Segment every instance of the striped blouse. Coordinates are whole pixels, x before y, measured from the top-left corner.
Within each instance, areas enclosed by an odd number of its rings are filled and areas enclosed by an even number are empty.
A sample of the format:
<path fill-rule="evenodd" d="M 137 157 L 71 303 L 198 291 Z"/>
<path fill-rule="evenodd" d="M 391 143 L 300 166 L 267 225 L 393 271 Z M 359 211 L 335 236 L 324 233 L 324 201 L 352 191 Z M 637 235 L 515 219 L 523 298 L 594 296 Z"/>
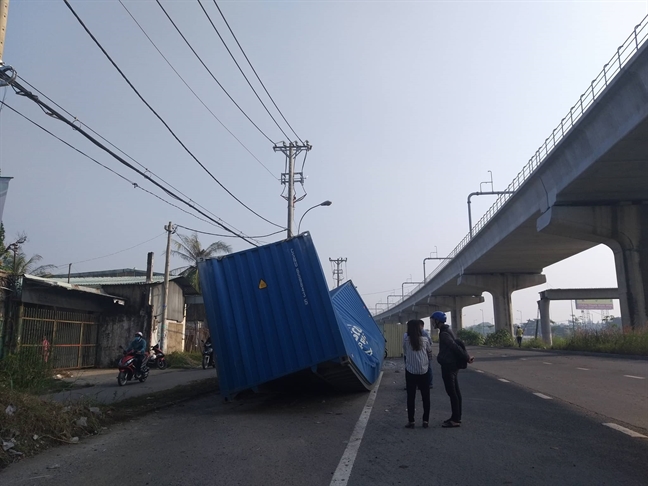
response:
<path fill-rule="evenodd" d="M 420 351 L 414 351 L 410 343 L 408 335 L 405 335 L 403 341 L 403 351 L 405 358 L 406 371 L 410 372 L 410 373 L 419 375 L 427 373 L 430 362 L 432 358 L 432 352 L 430 340 L 424 336 L 421 337 L 422 345 Z"/>

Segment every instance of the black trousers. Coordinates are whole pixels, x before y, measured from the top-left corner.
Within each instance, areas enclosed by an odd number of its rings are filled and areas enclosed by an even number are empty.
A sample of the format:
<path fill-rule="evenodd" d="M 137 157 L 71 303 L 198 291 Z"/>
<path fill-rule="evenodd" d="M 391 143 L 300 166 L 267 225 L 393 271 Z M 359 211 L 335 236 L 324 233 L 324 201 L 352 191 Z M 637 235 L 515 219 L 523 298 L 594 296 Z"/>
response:
<path fill-rule="evenodd" d="M 446 392 L 450 398 L 452 413 L 450 420 L 456 422 L 460 422 L 462 417 L 462 399 L 458 381 L 458 373 L 459 371 L 457 367 L 453 365 L 442 365 L 442 377 Z"/>
<path fill-rule="evenodd" d="M 415 409 L 416 389 L 420 390 L 423 403 L 423 422 L 428 422 L 430 413 L 430 397 L 429 378 L 427 372 L 419 375 L 413 374 L 406 370 L 407 405 L 408 417 L 408 421 L 411 423 L 415 421 Z"/>

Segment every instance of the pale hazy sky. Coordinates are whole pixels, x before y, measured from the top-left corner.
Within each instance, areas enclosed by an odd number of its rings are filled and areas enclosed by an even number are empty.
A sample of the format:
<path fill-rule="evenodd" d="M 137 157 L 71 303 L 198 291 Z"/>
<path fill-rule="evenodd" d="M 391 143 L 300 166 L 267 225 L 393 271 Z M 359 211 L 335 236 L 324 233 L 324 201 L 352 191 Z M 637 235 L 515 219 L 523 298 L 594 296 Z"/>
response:
<path fill-rule="evenodd" d="M 468 233 L 466 198 L 493 174 L 495 189 L 503 191 L 648 11 L 648 1 L 388 1 L 237 1 L 218 2 L 262 80 L 299 136 L 313 145 L 305 166 L 307 197 L 296 207 L 296 223 L 307 208 L 330 198 L 334 205 L 310 211 L 301 227 L 312 232 L 330 286 L 333 282 L 328 258 L 347 257 L 346 277 L 353 279 L 369 308 L 393 293 L 400 293 L 402 282 L 422 280 L 422 260 L 435 250 L 443 257 Z M 163 271 L 164 226 L 168 221 L 206 231 L 223 232 L 140 191 L 4 108 L 0 114 L 0 167 L 3 176 L 13 176 L 3 217 L 9 243 L 22 230 L 30 236 L 25 252 L 42 254 L 44 262 L 78 271 L 146 266 L 146 253 L 154 250 L 156 271 Z M 247 235 L 263 235 L 278 230 L 243 208 L 202 171 L 128 87 L 60 0 L 11 0 L 4 59 L 23 78 L 159 176 Z M 189 148 L 231 192 L 264 217 L 284 227 L 287 213 L 279 178 L 285 158 L 242 116 L 186 46 L 154 0 L 122 0 L 158 47 L 223 124 L 258 158 L 257 162 L 206 110 L 159 55 L 118 1 L 70 0 L 72 6 L 131 81 Z M 236 69 L 196 0 L 161 1 L 163 5 L 231 96 L 273 141 L 285 140 Z M 617 286 L 612 252 L 599 247 L 545 269 L 548 284 L 513 294 L 514 320 L 536 318 L 538 292 L 547 288 Z M 8 90 L 6 102 L 83 151 L 147 189 L 155 189 L 61 123 L 45 115 L 34 103 Z M 464 325 L 493 319 L 489 298 L 485 304 L 464 308 Z M 231 47 L 236 48 L 211 0 L 202 3 Z M 473 197 L 473 221 L 477 221 L 494 200 Z M 571 312 L 569 303 L 552 303 L 552 320 L 566 320 Z M 237 251 L 251 247 L 241 240 L 226 239 Z M 200 236 L 205 246 L 219 237 Z"/>

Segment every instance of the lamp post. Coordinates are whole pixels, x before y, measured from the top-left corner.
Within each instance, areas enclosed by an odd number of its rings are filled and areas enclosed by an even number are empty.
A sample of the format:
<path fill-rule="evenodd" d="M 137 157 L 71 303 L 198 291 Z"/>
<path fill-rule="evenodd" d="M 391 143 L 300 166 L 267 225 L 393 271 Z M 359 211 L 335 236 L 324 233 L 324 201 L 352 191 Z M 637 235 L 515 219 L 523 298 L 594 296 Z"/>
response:
<path fill-rule="evenodd" d="M 520 325 L 522 325 L 522 319 L 523 321 L 522 312 L 521 310 L 517 310 L 517 311 L 520 315 Z"/>
<path fill-rule="evenodd" d="M 333 203 L 329 200 L 327 200 L 323 202 L 314 206 L 313 206 L 306 210 L 300 219 L 298 225 L 298 230 L 297 234 L 300 234 L 300 229 L 301 223 L 306 214 L 311 210 L 317 207 L 324 206 L 329 206 Z"/>
<path fill-rule="evenodd" d="M 483 324 L 485 320 L 484 318 L 484 314 L 483 309 L 480 309 L 480 310 L 482 317 L 482 322 Z"/>

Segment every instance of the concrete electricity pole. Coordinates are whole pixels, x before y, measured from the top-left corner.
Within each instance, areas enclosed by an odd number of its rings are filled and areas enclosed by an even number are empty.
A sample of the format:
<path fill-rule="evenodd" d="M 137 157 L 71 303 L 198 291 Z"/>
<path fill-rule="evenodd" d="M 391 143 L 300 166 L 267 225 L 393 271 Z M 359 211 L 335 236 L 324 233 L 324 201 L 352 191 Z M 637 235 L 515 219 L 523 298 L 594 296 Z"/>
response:
<path fill-rule="evenodd" d="M 281 183 L 288 186 L 288 195 L 283 197 L 288 201 L 287 233 L 287 238 L 292 238 L 294 234 L 294 204 L 298 201 L 295 196 L 294 186 L 295 182 L 304 184 L 304 177 L 302 172 L 295 172 L 295 158 L 303 151 L 309 152 L 312 147 L 307 140 L 302 144 L 295 142 L 291 142 L 288 144 L 282 141 L 282 145 L 275 144 L 273 148 L 274 152 L 281 151 L 287 157 L 287 166 L 288 172 L 281 173 Z"/>
<path fill-rule="evenodd" d="M 0 0 L 0 66 L 4 65 L 3 60 L 3 55 L 5 40 L 6 31 L 8 15 L 9 0 Z"/>
<path fill-rule="evenodd" d="M 336 264 L 336 268 L 333 271 L 333 276 L 337 283 L 336 288 L 340 286 L 340 281 L 342 280 L 343 276 L 343 270 L 340 268 L 342 263 L 346 263 L 347 259 L 348 258 L 343 258 L 333 259 L 329 258 L 329 261 Z"/>
<path fill-rule="evenodd" d="M 164 352 L 166 352 L 166 330 L 167 308 L 168 297 L 169 279 L 170 253 L 171 253 L 171 235 L 175 232 L 175 228 L 170 221 L 168 225 L 163 228 L 168 232 L 167 239 L 167 243 L 165 265 L 164 279 L 162 299 L 162 311 L 161 324 L 160 328 L 161 330 L 159 344 L 160 342 L 160 349 Z"/>

